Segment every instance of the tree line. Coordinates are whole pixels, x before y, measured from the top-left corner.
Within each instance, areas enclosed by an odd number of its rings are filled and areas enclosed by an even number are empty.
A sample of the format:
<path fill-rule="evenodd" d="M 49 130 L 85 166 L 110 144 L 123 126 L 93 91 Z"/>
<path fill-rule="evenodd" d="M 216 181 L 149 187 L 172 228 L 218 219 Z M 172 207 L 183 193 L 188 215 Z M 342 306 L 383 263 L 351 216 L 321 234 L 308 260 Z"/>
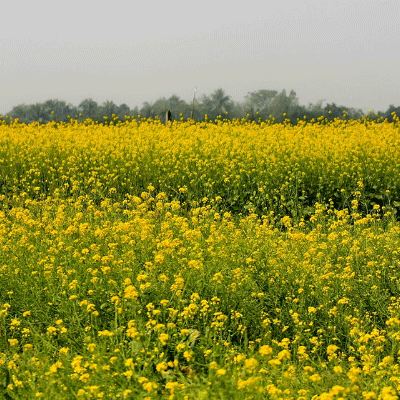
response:
<path fill-rule="evenodd" d="M 172 120 L 187 119 L 191 117 L 196 121 L 213 120 L 218 118 L 260 120 L 271 120 L 277 122 L 288 120 L 294 124 L 306 117 L 309 120 L 324 117 L 328 119 L 341 118 L 358 119 L 364 116 L 362 110 L 329 103 L 324 106 L 322 100 L 314 104 L 310 103 L 306 106 L 299 103 L 296 93 L 292 89 L 288 95 L 285 89 L 280 92 L 273 90 L 260 90 L 248 93 L 242 102 L 236 102 L 220 88 L 209 95 L 204 95 L 192 104 L 188 103 L 175 94 L 168 98 L 162 97 L 152 103 L 144 102 L 141 108 L 130 109 L 127 104 L 116 105 L 112 100 L 99 104 L 91 98 L 83 100 L 77 107 L 62 100 L 48 100 L 42 103 L 17 105 L 6 115 L 10 118 L 25 123 L 37 122 L 46 123 L 53 121 L 67 121 L 71 119 L 85 120 L 89 118 L 98 122 L 105 122 L 118 119 L 124 121 L 127 117 L 160 119 L 164 120 L 166 111 L 170 111 Z M 385 112 L 379 111 L 368 117 L 379 120 L 389 119 L 390 123 L 393 119 L 393 111 L 400 117 L 400 107 L 390 106 Z"/>

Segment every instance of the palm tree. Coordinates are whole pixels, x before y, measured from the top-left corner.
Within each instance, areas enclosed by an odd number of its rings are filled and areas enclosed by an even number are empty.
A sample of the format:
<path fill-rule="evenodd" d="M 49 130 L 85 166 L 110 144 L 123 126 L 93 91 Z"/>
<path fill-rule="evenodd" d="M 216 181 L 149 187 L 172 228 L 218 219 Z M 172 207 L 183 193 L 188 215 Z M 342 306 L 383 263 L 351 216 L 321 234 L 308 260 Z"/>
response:
<path fill-rule="evenodd" d="M 226 95 L 223 89 L 219 88 L 212 93 L 211 96 L 203 96 L 201 104 L 202 111 L 209 116 L 210 119 L 214 119 L 220 115 L 224 115 L 232 109 L 233 105 L 232 100 L 231 102 L 230 96 Z"/>

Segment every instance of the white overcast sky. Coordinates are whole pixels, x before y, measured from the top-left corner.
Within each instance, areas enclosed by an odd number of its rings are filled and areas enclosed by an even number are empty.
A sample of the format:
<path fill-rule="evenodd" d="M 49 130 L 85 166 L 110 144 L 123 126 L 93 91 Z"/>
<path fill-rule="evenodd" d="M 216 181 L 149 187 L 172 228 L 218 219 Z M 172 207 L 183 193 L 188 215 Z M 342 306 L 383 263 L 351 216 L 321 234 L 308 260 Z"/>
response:
<path fill-rule="evenodd" d="M 213 0 L 191 1 L 175 0 L 129 1 L 75 0 L 63 1 L 51 0 L 11 0 L 1 5 L 0 42 L 0 113 L 7 113 L 14 105 L 40 102 L 50 99 L 59 99 L 77 105 L 84 99 L 91 97 L 99 103 L 109 100 L 132 107 L 176 94 L 187 101 L 191 100 L 194 87 L 198 88 L 197 95 L 208 94 L 221 86 L 235 101 L 241 101 L 248 92 L 262 89 L 295 90 L 301 104 L 323 100 L 345 106 L 385 111 L 390 104 L 400 106 L 400 0 L 361 1 L 357 0 L 237 1 Z"/>

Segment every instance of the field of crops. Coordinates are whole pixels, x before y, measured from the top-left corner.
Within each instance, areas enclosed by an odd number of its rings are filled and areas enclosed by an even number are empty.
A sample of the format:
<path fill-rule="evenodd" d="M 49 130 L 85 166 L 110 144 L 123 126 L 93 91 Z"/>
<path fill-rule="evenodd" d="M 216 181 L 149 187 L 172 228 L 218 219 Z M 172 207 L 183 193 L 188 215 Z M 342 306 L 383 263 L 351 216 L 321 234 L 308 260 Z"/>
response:
<path fill-rule="evenodd" d="M 400 123 L 366 121 L 320 121 L 314 123 L 284 124 L 255 123 L 244 121 L 209 123 L 176 122 L 167 127 L 156 121 L 135 121 L 105 125 L 90 123 L 0 124 L 0 399 L 272 399 L 321 400 L 336 399 L 395 400 L 400 395 L 400 224 L 397 217 L 400 204 Z"/>

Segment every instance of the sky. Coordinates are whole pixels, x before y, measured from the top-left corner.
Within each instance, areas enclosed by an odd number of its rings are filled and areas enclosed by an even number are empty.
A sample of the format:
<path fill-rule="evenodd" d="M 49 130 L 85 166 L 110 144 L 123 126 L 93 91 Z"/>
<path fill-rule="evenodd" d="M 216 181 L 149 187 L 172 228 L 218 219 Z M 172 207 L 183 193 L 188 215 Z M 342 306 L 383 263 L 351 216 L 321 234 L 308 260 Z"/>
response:
<path fill-rule="evenodd" d="M 245 1 L 205 0 L 194 2 L 175 0 L 131 1 L 75 0 L 63 1 L 51 0 L 14 0 L 2 5 L 2 20 L 0 26 L 0 113 L 4 114 L 17 105 L 43 102 L 49 99 L 60 99 L 77 106 L 83 99 L 92 98 L 100 104 L 109 99 L 118 104 L 126 103 L 131 108 L 175 94 L 189 102 L 197 86 L 196 97 L 208 94 L 221 87 L 236 101 L 242 101 L 247 93 L 262 89 L 295 91 L 300 103 L 305 105 L 320 101 L 367 110 L 384 111 L 391 105 L 400 106 L 400 0 L 361 1 L 357 0 L 280 1 L 274 2 L 249 0 Z"/>

